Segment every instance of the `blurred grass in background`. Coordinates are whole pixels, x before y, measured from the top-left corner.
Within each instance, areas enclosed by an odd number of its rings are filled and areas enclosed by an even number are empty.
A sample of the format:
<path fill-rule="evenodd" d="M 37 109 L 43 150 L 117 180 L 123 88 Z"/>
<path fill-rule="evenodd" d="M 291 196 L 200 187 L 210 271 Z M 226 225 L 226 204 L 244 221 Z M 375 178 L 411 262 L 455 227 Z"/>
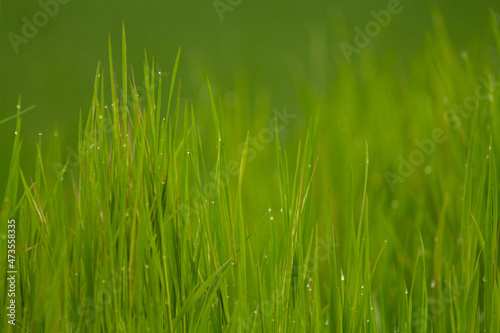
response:
<path fill-rule="evenodd" d="M 231 111 L 250 115 L 251 122 L 245 124 L 251 131 L 259 127 L 255 114 L 269 116 L 271 106 L 298 106 L 298 100 L 294 81 L 307 82 L 319 97 L 329 96 L 337 73 L 347 67 L 361 69 L 357 61 L 347 65 L 338 46 L 343 41 L 352 42 L 354 25 L 362 27 L 372 18 L 369 11 L 387 8 L 387 1 L 325 1 L 291 2 L 245 1 L 224 13 L 222 22 L 211 1 L 184 1 L 180 2 L 150 1 L 84 1 L 72 0 L 59 5 L 58 13 L 48 21 L 28 43 L 19 45 L 19 52 L 15 53 L 8 38 L 10 32 L 21 35 L 25 17 L 32 22 L 33 16 L 42 9 L 37 1 L 18 0 L 14 1 L 4 0 L 0 7 L 0 105 L 3 115 L 12 113 L 20 93 L 25 106 L 36 104 L 36 108 L 24 121 L 26 147 L 23 152 L 22 161 L 29 161 L 33 155 L 38 133 L 50 133 L 58 125 L 63 145 L 76 146 L 74 133 L 80 110 L 86 115 L 90 105 L 89 94 L 92 90 L 93 79 L 91 75 L 99 59 L 106 63 L 106 39 L 109 31 L 113 37 L 113 44 L 118 47 L 121 22 L 125 21 L 128 31 L 130 64 L 140 69 L 144 58 L 143 49 L 156 58 L 157 63 L 166 71 L 178 47 L 184 46 L 179 75 L 183 78 L 183 97 L 198 107 L 200 113 L 204 113 L 208 102 L 205 74 L 209 74 L 214 86 L 214 94 L 226 99 L 228 107 L 235 98 L 239 103 Z M 451 40 L 458 50 L 466 50 L 473 59 L 483 60 L 492 49 L 488 19 L 488 7 L 499 9 L 498 2 L 493 1 L 467 1 L 401 1 L 404 10 L 361 52 L 374 56 L 378 64 L 390 75 L 397 75 L 406 69 L 411 58 L 422 49 L 425 41 L 425 32 L 432 29 L 431 4 L 440 9 L 449 30 Z M 12 146 L 14 123 L 2 127 L 0 154 L 8 157 Z M 267 102 L 267 107 L 256 108 L 257 95 Z M 4 175 L 7 164 L 4 158 L 0 165 L 0 170 Z M 6 187 L 3 176 L 0 180 L 0 192 Z M 389 58 L 394 61 L 378 62 Z"/>

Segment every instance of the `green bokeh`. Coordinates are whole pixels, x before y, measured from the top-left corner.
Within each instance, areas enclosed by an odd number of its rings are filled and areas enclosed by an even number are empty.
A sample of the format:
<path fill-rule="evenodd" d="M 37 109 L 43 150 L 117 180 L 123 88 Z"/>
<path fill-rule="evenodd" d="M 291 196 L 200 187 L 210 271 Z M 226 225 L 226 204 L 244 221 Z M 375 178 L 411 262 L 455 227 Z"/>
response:
<path fill-rule="evenodd" d="M 19 45 L 19 53 L 15 52 L 8 37 L 11 32 L 22 36 L 23 16 L 33 23 L 33 16 L 41 11 L 39 1 L 5 0 L 1 3 L 0 21 L 0 119 L 14 113 L 18 97 L 22 94 L 23 108 L 35 104 L 36 109 L 23 117 L 23 166 L 28 172 L 33 169 L 32 158 L 38 134 L 51 135 L 57 126 L 64 145 L 75 146 L 79 110 L 85 115 L 90 105 L 94 74 L 98 62 L 102 61 L 107 71 L 107 37 L 110 32 L 117 56 L 119 52 L 121 23 L 125 23 L 128 39 L 129 61 L 133 66 L 140 83 L 145 49 L 168 74 L 180 44 L 183 48 L 180 70 L 183 86 L 183 97 L 193 104 L 197 113 L 207 112 L 207 95 L 204 75 L 208 74 L 215 88 L 215 93 L 227 102 L 233 96 L 252 98 L 258 90 L 266 92 L 270 105 L 278 107 L 283 105 L 296 106 L 298 102 L 294 78 L 306 77 L 317 92 L 327 94 L 325 82 L 334 75 L 342 55 L 339 46 L 341 41 L 352 42 L 355 26 L 362 27 L 372 19 L 370 12 L 387 8 L 387 1 L 242 1 L 230 11 L 224 12 L 222 21 L 212 1 L 94 1 L 73 0 L 59 6 L 57 11 L 28 43 Z M 482 42 L 489 29 L 488 8 L 499 9 L 498 1 L 415 1 L 400 1 L 403 9 L 363 52 L 382 58 L 389 54 L 398 56 L 398 62 L 390 69 L 396 73 L 408 57 L 422 48 L 426 32 L 432 29 L 431 9 L 435 7 L 443 14 L 452 41 L 457 48 L 482 54 L 491 46 Z M 0 173 L 6 175 L 13 140 L 14 122 L 0 126 Z M 3 194 L 6 177 L 0 177 L 0 190 Z M 254 109 L 254 113 L 271 112 L 267 110 Z"/>

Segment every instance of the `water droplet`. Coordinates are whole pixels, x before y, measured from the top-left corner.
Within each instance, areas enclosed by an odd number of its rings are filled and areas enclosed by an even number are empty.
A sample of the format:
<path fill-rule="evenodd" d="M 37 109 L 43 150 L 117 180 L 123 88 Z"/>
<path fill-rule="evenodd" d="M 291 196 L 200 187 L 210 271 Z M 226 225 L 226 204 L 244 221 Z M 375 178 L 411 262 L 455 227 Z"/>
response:
<path fill-rule="evenodd" d="M 162 75 L 162 72 L 160 71 L 159 70 L 158 75 Z"/>
<path fill-rule="evenodd" d="M 408 290 L 406 288 L 405 293 L 406 294 L 408 294 Z"/>
<path fill-rule="evenodd" d="M 79 273 L 75 272 L 75 276 L 78 276 L 78 274 Z"/>
<path fill-rule="evenodd" d="M 364 285 L 361 285 L 361 288 L 364 289 Z"/>
<path fill-rule="evenodd" d="M 147 269 L 149 269 L 149 265 L 146 264 L 145 267 Z"/>
<path fill-rule="evenodd" d="M 188 149 L 187 154 L 190 154 L 190 151 Z"/>
<path fill-rule="evenodd" d="M 308 164 L 308 167 L 311 168 L 311 164 Z"/>
<path fill-rule="evenodd" d="M 270 213 L 272 209 L 270 208 L 268 210 Z"/>
<path fill-rule="evenodd" d="M 309 279 L 310 283 L 312 281 L 312 277 L 310 277 Z"/>
<path fill-rule="evenodd" d="M 56 132 L 58 131 L 54 132 L 54 136 L 57 137 L 58 137 L 58 132 Z"/>
<path fill-rule="evenodd" d="M 369 321 L 369 319 L 367 319 L 367 324 Z"/>
<path fill-rule="evenodd" d="M 266 260 L 268 257 L 266 253 L 265 258 Z"/>
<path fill-rule="evenodd" d="M 18 135 L 18 133 L 19 132 L 15 131 L 15 135 Z"/>
<path fill-rule="evenodd" d="M 270 220 L 273 220 L 275 218 L 272 216 L 271 215 Z"/>
<path fill-rule="evenodd" d="M 38 135 L 41 136 L 42 136 L 42 132 L 39 132 Z"/>
<path fill-rule="evenodd" d="M 486 278 L 487 277 L 483 276 L 483 282 L 487 282 Z"/>
<path fill-rule="evenodd" d="M 102 280 L 102 284 L 105 284 L 107 282 L 104 280 Z"/>
<path fill-rule="evenodd" d="M 491 102 L 492 102 L 494 98 L 493 99 L 493 95 L 489 94 L 488 96 L 488 100 Z"/>
<path fill-rule="evenodd" d="M 430 166 L 426 166 L 425 169 L 425 174 L 429 175 L 431 173 L 432 169 Z"/>
<path fill-rule="evenodd" d="M 325 321 L 325 325 L 328 325 L 329 324 L 329 320 L 328 319 Z"/>
<path fill-rule="evenodd" d="M 463 51 L 461 53 L 462 60 L 463 58 L 464 60 L 468 58 L 468 56 L 467 52 Z"/>
<path fill-rule="evenodd" d="M 342 272 L 341 273 L 341 281 L 344 281 L 345 279 L 345 278 Z"/>
<path fill-rule="evenodd" d="M 283 209 L 281 207 L 280 212 L 283 212 Z"/>
<path fill-rule="evenodd" d="M 431 288 L 434 288 L 435 286 L 435 282 L 433 279 L 431 282 Z"/>
<path fill-rule="evenodd" d="M 308 284 L 305 286 L 308 288 L 311 286 Z"/>
<path fill-rule="evenodd" d="M 103 116 L 101 115 L 99 115 L 99 119 L 103 119 Z"/>
<path fill-rule="evenodd" d="M 307 289 L 309 290 L 310 293 L 312 290 L 312 288 Z"/>

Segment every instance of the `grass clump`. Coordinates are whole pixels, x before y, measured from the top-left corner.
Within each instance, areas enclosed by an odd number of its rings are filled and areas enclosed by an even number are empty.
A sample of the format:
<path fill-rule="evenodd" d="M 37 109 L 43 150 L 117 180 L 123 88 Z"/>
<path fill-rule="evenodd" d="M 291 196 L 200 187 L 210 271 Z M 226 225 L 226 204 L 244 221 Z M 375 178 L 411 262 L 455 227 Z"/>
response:
<path fill-rule="evenodd" d="M 1 214 L 2 221 L 14 216 L 18 221 L 18 329 L 33 332 L 198 332 L 483 332 L 499 332 L 498 230 L 498 185 L 495 152 L 498 145 L 497 96 L 494 71 L 479 71 L 486 79 L 488 98 L 478 101 L 469 118 L 455 112 L 449 122 L 439 115 L 450 109 L 441 96 L 456 100 L 473 89 L 477 70 L 469 63 L 462 65 L 436 18 L 438 44 L 430 43 L 427 52 L 408 66 L 413 87 L 400 86 L 398 79 L 381 73 L 374 82 L 373 58 L 360 56 L 360 66 L 373 70 L 360 74 L 350 67 L 339 72 L 330 94 L 320 102 L 304 87 L 298 93 L 306 110 L 307 130 L 301 140 L 284 143 L 277 114 L 273 117 L 273 151 L 271 176 L 260 181 L 254 170 L 269 165 L 269 159 L 248 164 L 251 134 L 247 133 L 235 162 L 234 137 L 228 137 L 226 117 L 209 84 L 211 125 L 197 125 L 195 108 L 181 101 L 181 84 L 177 77 L 181 50 L 176 56 L 166 99 L 161 75 L 150 70 L 147 56 L 144 68 L 145 103 L 140 102 L 133 73 L 128 71 L 125 32 L 122 43 L 121 80 L 116 79 L 110 43 L 108 80 L 100 65 L 97 69 L 91 107 L 85 121 L 79 120 L 77 162 L 61 158 L 59 136 L 53 136 L 55 158 L 46 158 L 39 137 L 35 176 L 26 176 L 18 165 L 21 146 L 21 118 L 18 114 L 10 171 Z M 405 176 L 394 193 L 382 175 L 398 168 L 396 154 L 416 149 L 405 137 L 424 137 L 438 128 L 447 136 L 440 146 L 436 143 L 424 169 Z M 421 113 L 394 115 L 390 110 L 410 105 Z M 351 106 L 354 116 L 338 117 L 343 105 Z M 266 192 L 272 193 L 273 202 L 266 205 L 258 198 Z M 203 131 L 210 126 L 214 140 L 207 140 Z M 340 130 L 332 131 L 332 122 L 339 120 Z M 1 327 L 8 327 L 4 316 L 0 318 Z M 8 300 L 2 288 L 0 300 Z M 390 141 L 393 150 L 383 149 Z"/>

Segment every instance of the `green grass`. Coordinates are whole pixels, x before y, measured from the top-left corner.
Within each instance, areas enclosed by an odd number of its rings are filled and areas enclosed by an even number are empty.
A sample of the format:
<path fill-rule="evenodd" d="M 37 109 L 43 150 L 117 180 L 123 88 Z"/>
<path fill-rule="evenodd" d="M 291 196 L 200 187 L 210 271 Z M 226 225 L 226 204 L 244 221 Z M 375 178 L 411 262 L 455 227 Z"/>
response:
<path fill-rule="evenodd" d="M 376 61 L 367 51 L 349 67 L 343 59 L 335 59 L 336 72 L 322 97 L 310 88 L 306 79 L 296 76 L 297 93 L 302 111 L 288 119 L 282 117 L 282 108 L 273 108 L 264 92 L 256 93 L 252 102 L 241 102 L 231 112 L 213 95 L 207 78 L 211 101 L 207 111 L 181 100 L 180 68 L 181 50 L 175 58 L 170 82 L 162 82 L 162 76 L 148 69 L 156 67 L 146 55 L 142 84 L 148 94 L 141 104 L 137 95 L 137 81 L 127 65 L 125 32 L 122 39 L 121 76 L 116 76 L 110 41 L 109 70 L 99 64 L 90 111 L 80 116 L 77 157 L 66 158 L 57 132 L 48 139 L 40 135 L 34 175 L 24 174 L 18 162 L 22 143 L 21 114 L 19 101 L 16 134 L 1 215 L 3 227 L 8 218 L 16 218 L 18 284 L 17 285 L 17 332 L 498 332 L 500 328 L 500 292 L 498 279 L 499 208 L 496 156 L 499 145 L 498 95 L 495 84 L 500 72 L 484 61 L 463 57 L 451 45 L 438 15 L 435 16 L 435 31 L 429 34 L 428 47 L 397 73 L 385 70 L 392 67 L 393 57 Z M 404 178 L 398 172 L 400 157 L 408 159 L 415 151 L 422 151 L 413 141 L 428 142 L 438 128 L 445 138 Z M 470 96 L 475 102 L 473 111 L 444 119 L 443 114 Z M 388 171 L 399 178 L 393 191 L 386 181 Z M 243 81 L 239 89 L 241 101 L 251 101 Z M 476 88 L 482 83 L 487 97 L 474 99 Z M 2 227 L 2 254 L 7 245 L 7 228 Z M 0 316 L 1 329 L 11 328 L 5 315 Z M 0 299 L 7 306 L 6 288 L 0 290 Z M 500 51 L 500 39 L 496 24 L 493 28 Z M 0 258 L 0 267 L 7 267 L 6 255 Z"/>

